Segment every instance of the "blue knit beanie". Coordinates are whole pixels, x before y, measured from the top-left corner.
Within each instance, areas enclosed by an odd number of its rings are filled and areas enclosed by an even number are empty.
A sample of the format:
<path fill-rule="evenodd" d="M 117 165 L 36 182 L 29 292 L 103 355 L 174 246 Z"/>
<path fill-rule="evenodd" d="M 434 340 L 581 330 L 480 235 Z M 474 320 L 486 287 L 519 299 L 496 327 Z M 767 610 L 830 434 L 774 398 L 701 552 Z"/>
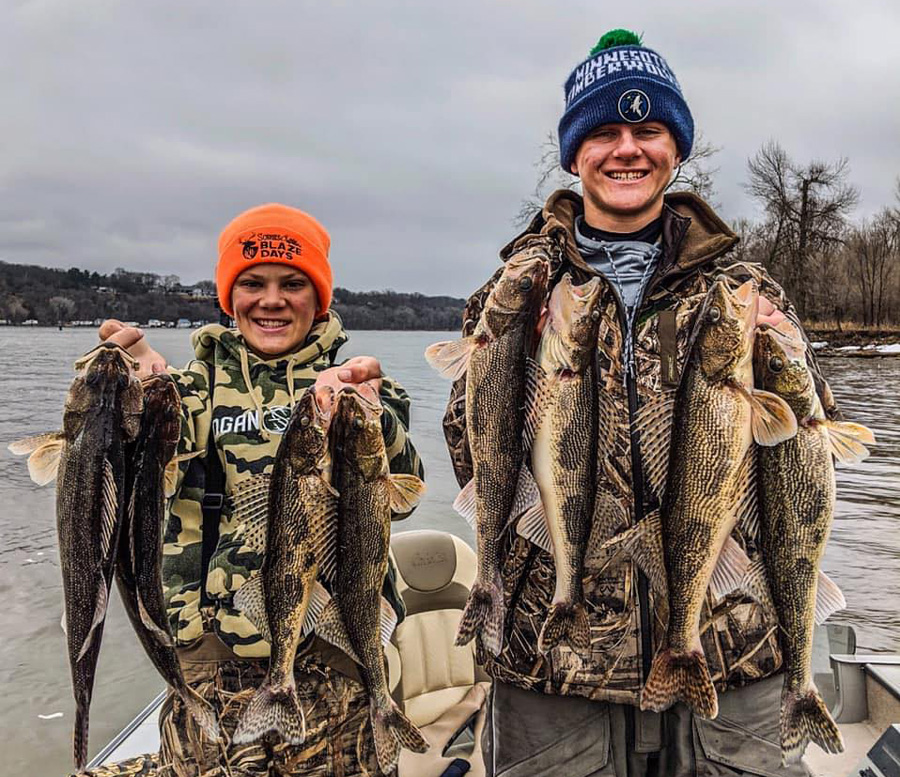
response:
<path fill-rule="evenodd" d="M 566 107 L 558 127 L 561 166 L 568 173 L 581 143 L 590 132 L 602 124 L 658 121 L 666 125 L 673 134 L 682 161 L 687 160 L 692 148 L 694 128 L 692 116 L 674 74 L 660 55 L 641 45 L 641 38 L 627 30 L 613 30 L 603 36 L 587 58 L 573 70 L 565 84 Z"/>

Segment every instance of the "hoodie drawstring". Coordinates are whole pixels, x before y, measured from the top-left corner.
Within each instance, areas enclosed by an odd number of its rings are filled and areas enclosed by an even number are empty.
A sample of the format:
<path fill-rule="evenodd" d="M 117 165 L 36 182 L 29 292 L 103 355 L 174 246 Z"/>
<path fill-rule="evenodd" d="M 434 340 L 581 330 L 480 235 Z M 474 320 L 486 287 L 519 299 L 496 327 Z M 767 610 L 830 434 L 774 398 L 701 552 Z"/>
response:
<path fill-rule="evenodd" d="M 248 392 L 251 397 L 257 412 L 257 422 L 260 434 L 266 442 L 271 439 L 269 433 L 266 429 L 263 422 L 264 418 L 263 405 L 261 400 L 257 395 L 256 388 L 253 384 L 250 375 L 248 354 L 246 349 L 240 349 L 242 375 Z"/>
<path fill-rule="evenodd" d="M 287 366 L 286 375 L 287 386 L 289 397 L 290 408 L 293 410 L 295 403 L 294 371 L 297 357 L 296 354 L 291 356 Z"/>

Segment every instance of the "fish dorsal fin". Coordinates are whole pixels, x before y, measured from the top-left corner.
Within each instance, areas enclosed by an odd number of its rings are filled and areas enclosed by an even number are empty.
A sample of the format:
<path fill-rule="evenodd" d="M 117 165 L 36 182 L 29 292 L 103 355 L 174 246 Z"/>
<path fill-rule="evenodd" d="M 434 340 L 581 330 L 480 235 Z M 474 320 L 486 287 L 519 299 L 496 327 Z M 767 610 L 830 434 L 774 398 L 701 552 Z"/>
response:
<path fill-rule="evenodd" d="M 260 634 L 267 642 L 271 643 L 272 638 L 266 613 L 263 579 L 262 573 L 258 572 L 250 577 L 235 594 L 233 600 L 235 605 L 256 628 Z"/>
<path fill-rule="evenodd" d="M 243 521 L 245 526 L 243 543 L 258 553 L 264 553 L 266 546 L 266 528 L 268 512 L 268 504 L 271 476 L 267 474 L 260 474 L 252 477 L 240 483 L 231 497 L 232 507 L 232 515 L 237 519 Z"/>
<path fill-rule="evenodd" d="M 771 613 L 775 613 L 775 607 L 764 563 L 761 558 L 757 558 L 748 564 L 747 569 L 737 589 L 751 597 Z"/>
<path fill-rule="evenodd" d="M 336 575 L 337 567 L 337 543 L 339 493 L 328 483 L 322 478 L 318 491 L 319 495 L 316 512 L 311 518 L 317 525 L 312 533 L 313 539 L 311 546 L 314 556 L 318 561 L 320 575 L 329 582 L 333 581 Z"/>
<path fill-rule="evenodd" d="M 549 553 L 553 553 L 553 543 L 544 508 L 542 503 L 538 486 L 530 470 L 525 464 L 521 467 L 512 517 L 517 520 L 516 529 L 517 533 L 539 548 Z"/>
<path fill-rule="evenodd" d="M 477 505 L 476 500 L 475 480 L 473 478 L 466 484 L 454 500 L 453 507 L 456 512 L 465 519 L 474 530 L 476 527 Z"/>
<path fill-rule="evenodd" d="M 759 538 L 759 506 L 757 480 L 758 469 L 756 452 L 755 448 L 751 446 L 741 463 L 735 478 L 735 491 L 734 498 L 736 522 L 746 537 L 755 539 Z"/>
<path fill-rule="evenodd" d="M 607 391 L 601 390 L 598 395 L 598 450 L 603 451 L 611 450 L 615 444 L 617 427 L 616 422 L 616 406 L 614 400 Z"/>
<path fill-rule="evenodd" d="M 406 514 L 411 512 L 418 504 L 425 492 L 425 483 L 415 475 L 407 474 L 390 474 L 388 478 L 388 490 L 391 511 L 398 514 Z"/>
<path fill-rule="evenodd" d="M 740 589 L 750 566 L 750 558 L 730 534 L 726 539 L 715 565 L 710 580 L 709 586 L 715 596 L 721 599 L 736 590 Z"/>
<path fill-rule="evenodd" d="M 757 444 L 767 447 L 774 446 L 795 436 L 798 428 L 796 417 L 788 404 L 780 397 L 772 393 L 758 389 L 745 389 L 742 392 L 752 406 L 751 425 L 753 437 Z"/>
<path fill-rule="evenodd" d="M 849 422 L 837 422 L 827 421 L 822 423 L 826 430 L 831 450 L 836 459 L 843 463 L 858 463 L 868 457 L 869 451 L 864 444 L 875 444 L 874 435 L 871 430 L 860 424 Z"/>
<path fill-rule="evenodd" d="M 551 399 L 551 393 L 548 389 L 548 379 L 547 375 L 540 365 L 533 359 L 526 357 L 526 394 L 523 433 L 524 450 L 531 450 L 544 414 Z"/>
<path fill-rule="evenodd" d="M 815 622 L 820 625 L 832 614 L 846 608 L 846 601 L 841 589 L 821 570 L 818 576 L 815 610 Z"/>
<path fill-rule="evenodd" d="M 640 436 L 643 471 L 658 500 L 662 500 L 665 491 L 670 453 L 671 437 L 674 415 L 676 390 L 668 390 L 656 396 L 641 407 L 636 416 L 635 423 Z"/>
<path fill-rule="evenodd" d="M 31 454 L 27 462 L 30 478 L 38 485 L 45 485 L 53 481 L 57 476 L 62 452 L 65 445 L 65 440 L 61 432 L 55 432 L 27 438 L 10 443 L 7 448 L 15 455 Z"/>
<path fill-rule="evenodd" d="M 665 566 L 661 516 L 658 510 L 654 510 L 638 523 L 608 540 L 601 546 L 601 550 L 620 550 L 626 553 L 647 576 L 654 591 L 662 597 L 667 598 L 668 585 Z"/>
<path fill-rule="evenodd" d="M 398 619 L 396 611 L 390 603 L 382 596 L 380 603 L 381 614 L 380 623 L 380 633 L 381 643 L 383 647 L 389 643 L 392 636 L 397 625 Z"/>
<path fill-rule="evenodd" d="M 455 381 L 460 378 L 466 373 L 471 355 L 477 344 L 476 339 L 471 336 L 459 340 L 438 342 L 431 345 L 425 350 L 424 356 L 429 365 L 444 377 Z"/>
<path fill-rule="evenodd" d="M 112 544 L 118 520 L 118 489 L 113 468 L 108 459 L 104 458 L 100 517 L 100 541 L 101 557 L 107 560 L 112 549 Z"/>

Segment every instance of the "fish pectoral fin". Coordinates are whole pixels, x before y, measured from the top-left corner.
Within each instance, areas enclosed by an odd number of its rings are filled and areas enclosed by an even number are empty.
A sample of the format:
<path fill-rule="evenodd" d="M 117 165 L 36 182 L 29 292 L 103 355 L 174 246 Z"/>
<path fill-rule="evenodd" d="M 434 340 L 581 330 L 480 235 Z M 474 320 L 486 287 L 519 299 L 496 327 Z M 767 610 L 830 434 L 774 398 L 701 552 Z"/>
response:
<path fill-rule="evenodd" d="M 386 646 L 390 641 L 398 622 L 398 618 L 395 608 L 383 597 L 381 597 L 380 604 L 381 617 L 380 618 L 380 635 L 382 646 Z"/>
<path fill-rule="evenodd" d="M 751 563 L 749 558 L 741 546 L 729 535 L 726 539 L 718 558 L 710 579 L 710 588 L 715 595 L 721 599 L 741 587 Z"/>
<path fill-rule="evenodd" d="M 23 455 L 31 453 L 48 443 L 64 439 L 62 431 L 56 431 L 27 437 L 9 443 L 7 447 L 9 451 L 15 455 Z"/>
<path fill-rule="evenodd" d="M 49 433 L 19 440 L 8 445 L 8 449 L 16 455 L 30 454 L 27 464 L 30 477 L 37 485 L 45 485 L 53 481 L 57 476 L 65 440 L 62 433 Z"/>
<path fill-rule="evenodd" d="M 234 604 L 256 628 L 260 634 L 267 642 L 271 643 L 272 639 L 266 612 L 263 578 L 261 573 L 256 573 L 247 580 L 234 596 Z"/>
<path fill-rule="evenodd" d="M 846 600 L 840 588 L 825 573 L 819 571 L 815 607 L 815 623 L 821 625 L 832 614 L 846 608 Z"/>
<path fill-rule="evenodd" d="M 388 478 L 388 491 L 390 502 L 390 508 L 393 513 L 404 514 L 411 512 L 418 504 L 426 490 L 425 483 L 419 478 L 410 474 L 390 474 Z"/>
<path fill-rule="evenodd" d="M 671 435 L 674 416 L 676 390 L 668 390 L 654 397 L 640 408 L 635 419 L 635 425 L 640 434 L 643 472 L 660 502 L 665 492 L 670 454 Z"/>
<path fill-rule="evenodd" d="M 771 592 L 765 567 L 762 559 L 758 558 L 749 563 L 743 576 L 736 590 L 742 591 L 758 602 L 762 606 L 771 613 L 775 613 L 775 607 Z"/>
<path fill-rule="evenodd" d="M 475 480 L 473 478 L 466 484 L 457 496 L 452 505 L 455 511 L 466 520 L 469 525 L 474 529 L 476 528 L 477 512 L 476 501 Z"/>
<path fill-rule="evenodd" d="M 309 602 L 302 626 L 302 632 L 305 636 L 315 630 L 319 620 L 325 608 L 332 600 L 331 595 L 317 579 L 313 583 L 310 593 Z"/>
<path fill-rule="evenodd" d="M 752 445 L 746 453 L 735 478 L 734 509 L 737 524 L 741 529 L 745 537 L 755 539 L 759 538 L 759 506 L 757 480 L 758 471 L 756 451 Z"/>
<path fill-rule="evenodd" d="M 874 444 L 875 440 L 873 432 L 863 425 L 850 422 L 839 422 L 827 421 L 822 423 L 826 429 L 831 450 L 836 459 L 843 463 L 857 463 L 868 457 L 869 451 L 864 444 Z"/>
<path fill-rule="evenodd" d="M 752 412 L 751 425 L 754 440 L 760 445 L 768 447 L 774 446 L 795 436 L 798 428 L 796 417 L 784 399 L 772 393 L 758 389 L 745 389 L 744 392 L 750 403 Z"/>
<path fill-rule="evenodd" d="M 471 355 L 477 346 L 477 339 L 471 336 L 459 340 L 438 342 L 431 345 L 426 349 L 424 355 L 427 362 L 440 374 L 444 377 L 455 381 L 460 378 L 466 373 Z"/>
<path fill-rule="evenodd" d="M 647 576 L 655 592 L 665 599 L 668 595 L 668 586 L 662 537 L 662 523 L 659 511 L 655 509 L 642 520 L 625 531 L 618 534 L 603 543 L 600 550 L 613 550 L 622 549 Z"/>
<path fill-rule="evenodd" d="M 260 474 L 252 477 L 240 483 L 230 497 L 232 504 L 232 516 L 245 524 L 243 541 L 245 545 L 260 553 L 264 553 L 266 546 L 266 529 L 268 510 L 268 504 L 271 476 L 267 474 Z"/>

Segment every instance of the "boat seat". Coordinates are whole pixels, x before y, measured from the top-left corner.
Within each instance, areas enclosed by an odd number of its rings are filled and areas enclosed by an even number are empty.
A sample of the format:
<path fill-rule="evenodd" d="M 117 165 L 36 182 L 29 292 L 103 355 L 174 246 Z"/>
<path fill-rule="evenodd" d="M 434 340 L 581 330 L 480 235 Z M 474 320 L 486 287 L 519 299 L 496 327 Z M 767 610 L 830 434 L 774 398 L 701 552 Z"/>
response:
<path fill-rule="evenodd" d="M 446 762 L 440 751 L 449 739 L 472 718 L 478 735 L 483 722 L 479 715 L 490 680 L 475 661 L 474 641 L 460 648 L 454 644 L 459 621 L 470 589 L 476 575 L 476 557 L 474 551 L 462 540 L 449 533 L 430 530 L 400 532 L 392 537 L 391 552 L 398 574 L 398 589 L 407 609 L 406 618 L 397 628 L 386 650 L 389 666 L 391 692 L 396 702 L 432 743 L 441 746 L 407 764 L 413 754 L 405 752 L 399 775 L 414 773 L 422 777 L 433 772 L 422 759 L 428 757 Z M 470 775 L 484 774 L 479 743 L 476 739 Z"/>

